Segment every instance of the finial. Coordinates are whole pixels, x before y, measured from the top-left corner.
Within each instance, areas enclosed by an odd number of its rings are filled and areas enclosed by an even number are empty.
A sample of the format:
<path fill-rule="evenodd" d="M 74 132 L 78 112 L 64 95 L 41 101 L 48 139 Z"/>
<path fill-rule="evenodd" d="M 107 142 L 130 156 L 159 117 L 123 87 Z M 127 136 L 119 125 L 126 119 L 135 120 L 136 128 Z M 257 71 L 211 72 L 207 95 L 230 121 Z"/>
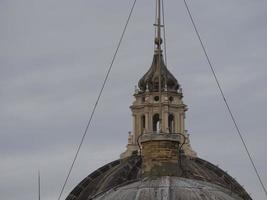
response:
<path fill-rule="evenodd" d="M 139 90 L 136 84 L 135 86 L 135 94 L 138 94 Z"/>
<path fill-rule="evenodd" d="M 178 90 L 179 93 L 182 93 L 183 91 L 181 85 L 180 88 Z"/>
<path fill-rule="evenodd" d="M 168 89 L 167 83 L 165 81 L 164 91 L 167 91 Z"/>
<path fill-rule="evenodd" d="M 149 91 L 149 87 L 147 82 L 146 86 L 146 90 L 144 91 L 148 92 Z"/>

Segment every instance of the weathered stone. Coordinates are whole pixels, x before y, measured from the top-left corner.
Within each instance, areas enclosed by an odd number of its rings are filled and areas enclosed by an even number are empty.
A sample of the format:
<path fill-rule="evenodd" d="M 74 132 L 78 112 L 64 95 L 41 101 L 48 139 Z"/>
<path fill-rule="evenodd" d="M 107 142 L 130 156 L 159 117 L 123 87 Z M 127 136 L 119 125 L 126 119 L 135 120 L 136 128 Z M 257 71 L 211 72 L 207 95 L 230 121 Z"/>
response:
<path fill-rule="evenodd" d="M 142 150 L 142 160 L 143 158 L 142 172 L 143 176 L 179 176 L 181 172 L 179 165 L 179 141 L 180 137 L 179 137 L 174 134 L 164 134 L 166 133 L 158 134 L 153 133 L 151 134 L 144 134 L 140 139 Z"/>

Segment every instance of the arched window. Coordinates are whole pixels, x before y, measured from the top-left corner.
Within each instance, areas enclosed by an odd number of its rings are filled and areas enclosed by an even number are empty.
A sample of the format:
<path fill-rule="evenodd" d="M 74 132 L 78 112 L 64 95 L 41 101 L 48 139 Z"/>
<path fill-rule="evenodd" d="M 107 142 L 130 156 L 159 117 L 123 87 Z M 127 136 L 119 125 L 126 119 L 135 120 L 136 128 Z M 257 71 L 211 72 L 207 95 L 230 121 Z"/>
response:
<path fill-rule="evenodd" d="M 170 133 L 174 133 L 175 131 L 174 114 L 173 116 L 173 114 L 169 114 L 168 119 L 168 125 L 169 131 Z"/>
<path fill-rule="evenodd" d="M 153 117 L 153 131 L 155 132 L 159 132 L 160 128 L 160 123 L 159 114 L 155 114 Z"/>
<path fill-rule="evenodd" d="M 141 118 L 141 133 L 144 133 L 145 127 L 146 129 L 145 119 L 145 115 L 142 115 Z"/>

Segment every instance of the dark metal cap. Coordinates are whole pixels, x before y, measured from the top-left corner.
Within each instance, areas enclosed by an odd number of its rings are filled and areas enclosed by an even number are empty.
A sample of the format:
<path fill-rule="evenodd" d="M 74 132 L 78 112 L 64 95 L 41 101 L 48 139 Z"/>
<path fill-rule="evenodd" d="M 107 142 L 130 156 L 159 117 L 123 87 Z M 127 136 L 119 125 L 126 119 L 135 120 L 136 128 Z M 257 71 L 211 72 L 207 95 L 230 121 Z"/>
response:
<path fill-rule="evenodd" d="M 151 92 L 155 92 L 159 91 L 159 77 L 161 73 L 161 85 L 162 90 L 166 90 L 175 92 L 181 87 L 176 79 L 167 68 L 164 62 L 163 57 L 161 52 L 156 52 L 154 55 L 152 64 L 150 68 L 146 74 L 140 79 L 138 85 L 141 92 L 145 92 L 147 90 Z M 160 71 L 158 68 L 158 62 L 160 62 Z"/>

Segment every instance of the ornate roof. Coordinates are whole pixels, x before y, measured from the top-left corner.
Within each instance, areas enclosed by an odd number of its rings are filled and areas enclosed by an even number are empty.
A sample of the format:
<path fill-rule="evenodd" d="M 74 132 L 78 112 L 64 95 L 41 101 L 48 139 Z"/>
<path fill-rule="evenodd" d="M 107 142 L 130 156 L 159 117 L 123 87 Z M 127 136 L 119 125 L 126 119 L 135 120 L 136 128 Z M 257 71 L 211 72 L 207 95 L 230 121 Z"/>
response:
<path fill-rule="evenodd" d="M 137 185 L 142 186 L 145 188 L 151 187 L 157 190 L 162 184 L 162 177 L 158 177 L 152 186 L 145 181 L 149 179 L 141 179 L 146 183 L 140 185 L 141 175 L 141 160 L 140 156 L 132 156 L 127 158 L 114 161 L 102 167 L 95 171 L 78 184 L 69 195 L 66 200 L 94 200 L 103 199 L 112 199 L 111 196 L 105 197 L 106 194 L 115 195 L 116 199 L 130 199 L 130 193 L 132 192 L 136 194 L 141 191 L 138 189 Z M 200 199 L 201 195 L 205 195 L 207 200 L 212 199 L 230 200 L 234 199 L 237 200 L 241 199 L 246 200 L 252 200 L 251 198 L 239 183 L 229 175 L 218 167 L 200 158 L 191 158 L 184 156 L 181 159 L 182 172 L 180 176 L 171 178 L 173 184 L 165 185 L 165 187 L 176 188 L 175 191 L 179 191 L 188 197 L 186 198 L 181 198 L 184 196 L 179 196 L 180 198 L 193 200 Z M 129 198 L 116 196 L 115 191 L 124 191 L 125 195 L 129 194 Z M 185 191 L 184 185 L 193 189 Z M 128 191 L 131 186 L 135 190 Z M 147 189 L 143 191 L 147 194 Z M 141 197 L 136 199 L 146 199 Z M 177 198 L 169 198 L 173 200 Z M 116 194 L 122 194 L 121 192 Z"/>
<path fill-rule="evenodd" d="M 177 80 L 176 79 L 167 68 L 165 64 L 163 59 L 162 52 L 158 53 L 157 54 L 157 50 L 153 57 L 153 61 L 151 66 L 147 73 L 140 79 L 138 85 L 141 92 L 145 92 L 146 90 L 151 91 L 158 91 L 159 89 L 159 74 L 161 74 L 161 80 L 162 90 L 166 89 L 169 91 L 177 91 L 180 87 Z"/>

